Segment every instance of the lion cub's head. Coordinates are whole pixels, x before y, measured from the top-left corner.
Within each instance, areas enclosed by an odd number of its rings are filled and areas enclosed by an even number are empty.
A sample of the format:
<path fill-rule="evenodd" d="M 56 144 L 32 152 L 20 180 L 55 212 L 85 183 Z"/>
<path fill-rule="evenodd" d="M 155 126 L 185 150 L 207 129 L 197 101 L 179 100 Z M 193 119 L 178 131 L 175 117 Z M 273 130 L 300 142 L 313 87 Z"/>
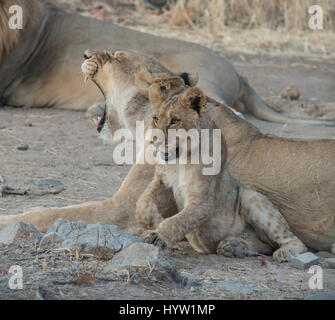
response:
<path fill-rule="evenodd" d="M 187 157 L 192 150 L 192 147 L 198 147 L 199 143 L 199 130 L 203 127 L 210 129 L 208 116 L 204 124 L 204 120 L 206 113 L 206 97 L 203 91 L 196 87 L 191 87 L 181 86 L 182 79 L 173 78 L 175 79 L 167 79 L 163 80 L 159 79 L 150 86 L 149 91 L 149 97 L 153 111 L 152 124 L 152 129 L 159 129 L 160 135 L 153 131 L 151 143 L 155 146 L 156 150 L 160 152 L 162 157 L 166 161 L 176 159 L 183 155 Z M 177 133 L 177 139 L 171 138 L 171 134 L 173 135 Z M 174 88 L 175 93 L 171 94 L 170 88 Z"/>

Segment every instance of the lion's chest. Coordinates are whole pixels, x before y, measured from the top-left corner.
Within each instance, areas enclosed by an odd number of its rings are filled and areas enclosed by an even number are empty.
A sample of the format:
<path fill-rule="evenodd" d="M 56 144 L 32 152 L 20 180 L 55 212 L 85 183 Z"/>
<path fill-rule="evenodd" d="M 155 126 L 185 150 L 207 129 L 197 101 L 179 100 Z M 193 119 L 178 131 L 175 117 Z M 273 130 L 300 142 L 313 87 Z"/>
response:
<path fill-rule="evenodd" d="M 163 181 L 167 188 L 171 188 L 179 211 L 180 211 L 186 206 L 188 198 L 190 184 L 192 184 L 192 178 L 194 170 L 190 169 L 189 166 L 177 165 L 164 165 L 161 172 Z"/>

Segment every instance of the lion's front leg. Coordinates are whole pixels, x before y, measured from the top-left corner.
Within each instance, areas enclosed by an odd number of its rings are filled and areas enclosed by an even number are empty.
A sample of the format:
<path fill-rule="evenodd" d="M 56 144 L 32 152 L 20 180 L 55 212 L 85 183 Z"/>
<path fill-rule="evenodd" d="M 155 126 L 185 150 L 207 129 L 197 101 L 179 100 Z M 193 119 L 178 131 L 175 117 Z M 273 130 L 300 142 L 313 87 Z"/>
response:
<path fill-rule="evenodd" d="M 307 247 L 292 233 L 287 222 L 277 209 L 266 196 L 249 189 L 244 189 L 241 196 L 242 210 L 246 220 L 253 227 L 260 237 L 265 234 L 265 238 L 270 239 L 272 245 L 279 247 L 279 249 L 274 252 L 273 256 L 274 260 L 281 262 L 288 261 L 289 255 L 296 255 L 307 251 Z"/>
<path fill-rule="evenodd" d="M 205 204 L 202 200 L 197 200 L 189 204 L 181 211 L 177 214 L 169 218 L 164 220 L 158 227 L 156 231 L 159 237 L 164 241 L 168 243 L 173 244 L 180 241 L 184 239 L 187 234 L 194 230 L 198 228 L 209 219 L 209 212 L 211 211 L 210 206 Z"/>
<path fill-rule="evenodd" d="M 136 221 L 134 214 L 137 200 L 152 180 L 154 172 L 154 166 L 148 164 L 140 165 L 135 163 L 118 191 L 111 199 L 100 202 L 91 202 L 60 208 L 47 208 L 18 215 L 10 216 L 0 216 L 0 229 L 12 223 L 20 221 L 33 224 L 39 231 L 44 232 L 58 219 L 62 218 L 69 221 L 77 221 L 81 220 L 86 223 L 91 224 L 99 222 L 116 225 L 125 231 L 131 231 L 140 229 L 140 225 Z"/>
<path fill-rule="evenodd" d="M 150 184 L 141 196 L 137 202 L 135 216 L 137 220 L 142 226 L 143 228 L 148 229 L 156 229 L 163 220 L 163 216 L 159 213 L 158 208 L 159 200 L 166 191 L 166 189 L 159 175 L 155 174 L 153 181 Z"/>

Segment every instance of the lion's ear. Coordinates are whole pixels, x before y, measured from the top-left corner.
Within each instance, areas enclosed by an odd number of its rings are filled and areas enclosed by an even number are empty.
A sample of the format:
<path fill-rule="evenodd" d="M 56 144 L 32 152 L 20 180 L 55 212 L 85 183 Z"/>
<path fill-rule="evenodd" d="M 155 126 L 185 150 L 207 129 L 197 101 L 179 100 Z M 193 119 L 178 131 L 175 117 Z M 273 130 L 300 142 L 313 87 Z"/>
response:
<path fill-rule="evenodd" d="M 149 71 L 145 68 L 141 69 L 138 73 L 135 74 L 135 83 L 140 93 L 147 98 L 149 97 L 148 92 L 150 86 L 154 81 L 154 79 Z"/>
<path fill-rule="evenodd" d="M 198 84 L 199 80 L 199 74 L 197 73 L 189 73 L 183 72 L 178 74 L 183 80 L 186 86 L 194 87 Z"/>
<path fill-rule="evenodd" d="M 153 110 L 155 111 L 161 104 L 165 99 L 165 92 L 163 92 L 160 84 L 156 83 L 153 83 L 149 88 L 148 93 L 150 102 Z"/>
<path fill-rule="evenodd" d="M 204 93 L 201 89 L 197 87 L 193 87 L 186 90 L 183 95 L 181 99 L 182 104 L 186 107 L 188 107 L 192 109 L 198 113 L 201 118 L 205 113 L 206 111 L 206 97 Z"/>

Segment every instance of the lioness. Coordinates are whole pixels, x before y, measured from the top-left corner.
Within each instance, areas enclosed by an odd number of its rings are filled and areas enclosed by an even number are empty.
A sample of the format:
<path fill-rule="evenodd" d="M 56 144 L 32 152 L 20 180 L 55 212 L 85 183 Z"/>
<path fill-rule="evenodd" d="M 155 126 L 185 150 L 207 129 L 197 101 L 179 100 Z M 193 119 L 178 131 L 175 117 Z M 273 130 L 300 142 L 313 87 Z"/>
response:
<path fill-rule="evenodd" d="M 0 8 L 0 103 L 15 106 L 37 107 L 50 106 L 60 108 L 76 110 L 85 110 L 91 105 L 101 100 L 99 93 L 93 85 L 85 87 L 81 81 L 80 64 L 80 57 L 87 47 L 103 49 L 107 46 L 113 50 L 121 48 L 137 51 L 155 56 L 163 65 L 174 71 L 198 72 L 201 76 L 200 85 L 208 95 L 232 106 L 240 101 L 244 104 L 249 112 L 262 119 L 279 122 L 311 123 L 325 125 L 334 125 L 335 121 L 329 121 L 309 119 L 295 119 L 272 111 L 246 82 L 239 76 L 230 63 L 218 54 L 202 46 L 182 41 L 154 36 L 81 16 L 65 12 L 48 1 L 42 0 L 1 0 Z M 23 10 L 23 22 L 22 29 L 10 29 L 9 19 L 14 16 L 10 13 L 10 6 L 20 6 Z"/>
<path fill-rule="evenodd" d="M 238 182 L 265 195 L 275 205 L 285 218 L 294 234 L 307 246 L 316 250 L 330 250 L 335 253 L 335 200 L 333 196 L 335 185 L 335 140 L 316 140 L 286 139 L 264 135 L 255 127 L 237 116 L 228 108 L 212 99 L 208 98 L 207 106 L 209 114 L 226 139 L 228 150 L 228 166 L 231 174 Z M 89 78 L 96 82 L 103 92 L 107 102 L 105 121 L 101 122 L 102 132 L 106 132 L 112 125 L 117 112 L 122 127 L 132 128 L 131 113 L 137 121 L 151 117 L 151 108 L 148 99 L 148 89 L 155 77 L 166 72 L 167 77 L 179 75 L 166 70 L 157 60 L 138 54 L 130 53 L 118 54 L 118 59 L 113 58 L 115 53 L 96 51 L 88 51 L 89 55 L 84 64 L 83 68 Z M 139 226 L 134 216 L 136 203 L 138 199 L 152 180 L 154 172 L 153 166 L 135 164 L 117 193 L 110 199 L 103 202 L 94 202 L 62 208 L 50 208 L 15 216 L 0 216 L 0 228 L 16 221 L 30 222 L 43 232 L 58 218 L 73 220 L 82 220 L 87 223 L 103 222 L 118 225 L 125 230 L 136 230 Z M 128 95 L 120 94 L 126 87 Z M 130 112 L 134 106 L 140 106 L 135 108 L 133 113 Z M 166 204 L 172 203 L 167 199 Z"/>
<path fill-rule="evenodd" d="M 206 106 L 206 95 L 197 87 L 187 89 L 183 86 L 176 87 L 176 79 L 167 79 L 163 82 L 161 78 L 149 87 L 149 97 L 152 104 L 153 112 L 152 129 L 161 129 L 161 134 L 157 136 L 153 133 L 151 143 L 164 161 L 156 166 L 154 178 L 137 202 L 136 211 L 136 219 L 147 229 L 155 229 L 159 238 L 168 243 L 174 243 L 180 241 L 186 237 L 195 250 L 202 253 L 217 253 L 225 255 L 244 256 L 262 253 L 267 254 L 272 253 L 272 246 L 279 248 L 273 256 L 276 261 L 286 261 L 289 254 L 294 255 L 308 250 L 299 239 L 291 233 L 285 220 L 277 210 L 266 197 L 247 188 L 240 186 L 230 175 L 226 165 L 227 151 L 224 139 L 219 132 L 221 148 L 220 161 L 217 174 L 207 174 L 203 171 L 206 166 L 200 158 L 200 164 L 192 164 L 192 151 L 207 149 L 209 154 L 213 154 L 213 142 L 215 136 L 213 131 L 216 127 L 213 120 L 209 117 Z M 161 201 L 171 190 L 176 201 L 179 213 L 164 220 L 158 209 Z M 184 130 L 191 135 L 176 139 L 169 143 L 169 130 Z M 264 239 L 267 243 L 262 242 L 255 236 L 250 227 L 242 239 L 241 235 L 247 225 L 252 225 L 258 233 L 259 238 Z M 171 87 L 175 88 L 176 94 L 164 99 L 164 92 Z M 203 128 L 209 130 L 208 140 L 200 133 Z M 154 232 L 145 236 L 156 242 Z M 187 142 L 187 137 L 193 138 L 193 148 Z M 176 163 L 182 160 L 184 154 L 184 164 Z M 174 164 L 168 163 L 174 160 Z"/>

